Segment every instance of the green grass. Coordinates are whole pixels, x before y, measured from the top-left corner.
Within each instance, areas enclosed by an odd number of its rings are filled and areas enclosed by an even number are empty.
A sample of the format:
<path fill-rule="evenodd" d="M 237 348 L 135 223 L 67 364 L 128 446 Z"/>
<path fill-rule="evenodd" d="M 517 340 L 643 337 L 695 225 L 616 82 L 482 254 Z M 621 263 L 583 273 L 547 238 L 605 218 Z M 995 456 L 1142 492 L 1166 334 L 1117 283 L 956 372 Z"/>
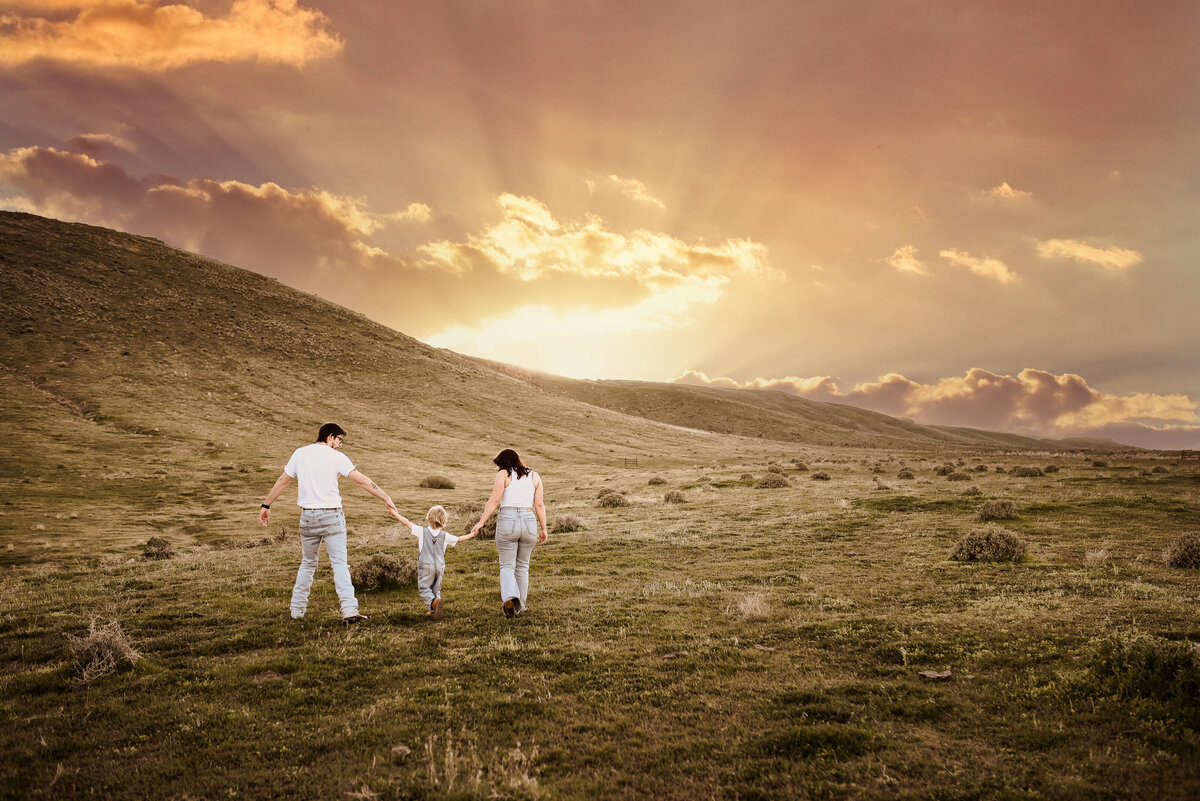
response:
<path fill-rule="evenodd" d="M 1200 745 L 1188 672 L 1161 678 L 1167 692 L 1133 692 L 1155 652 L 1111 657 L 1114 630 L 1182 645 L 1200 641 L 1198 572 L 1166 568 L 1160 553 L 1200 520 L 1197 464 L 1141 477 L 1160 460 L 1149 454 L 1082 454 L 995 435 L 996 451 L 968 432 L 936 430 L 761 393 L 745 394 L 524 376 L 431 348 L 266 279 L 172 251 L 147 240 L 2 214 L 0 292 L 6 347 L 0 357 L 6 459 L 0 459 L 0 571 L 0 797 L 5 798 L 929 798 L 1193 798 L 1200 794 Z M 488 497 L 495 451 L 511 444 L 544 476 L 551 521 L 569 512 L 586 525 L 534 550 L 529 614 L 508 621 L 500 612 L 494 543 L 475 539 L 447 553 L 446 619 L 431 623 L 414 588 L 360 593 L 366 624 L 342 627 L 326 561 L 321 564 L 305 621 L 289 621 L 288 602 L 299 559 L 293 488 L 276 505 L 270 530 L 256 525 L 257 507 L 290 453 L 330 418 L 350 430 L 345 452 L 416 520 L 435 502 L 451 510 Z M 1023 563 L 957 563 L 949 555 L 991 498 L 1015 502 L 1020 516 L 1004 523 L 1030 544 Z M 87 630 L 117 619 L 143 659 L 84 686 L 74 679 L 67 637 Z M 351 560 L 415 551 L 375 501 L 344 481 Z M 931 479 L 941 463 L 982 460 L 991 467 L 1057 463 L 1063 471 L 1028 481 L 992 471 L 972 475 L 981 496 L 965 498 L 959 485 Z M 760 491 L 740 475 L 763 476 L 771 459 L 783 466 L 793 486 Z M 139 558 L 150 537 L 166 538 L 177 556 L 156 561 Z M 627 489 L 630 507 L 596 508 L 596 494 L 603 488 Z M 791 469 L 793 458 L 832 475 L 827 483 Z M 446 475 L 456 489 L 418 488 L 427 475 Z M 663 503 L 665 489 L 686 489 L 688 504 Z M 691 424 L 738 428 L 727 434 L 679 428 Z M 1087 551 L 1107 550 L 1103 565 L 1088 565 Z M 780 424 L 786 442 L 756 436 Z M 902 464 L 918 479 L 894 479 Z"/>

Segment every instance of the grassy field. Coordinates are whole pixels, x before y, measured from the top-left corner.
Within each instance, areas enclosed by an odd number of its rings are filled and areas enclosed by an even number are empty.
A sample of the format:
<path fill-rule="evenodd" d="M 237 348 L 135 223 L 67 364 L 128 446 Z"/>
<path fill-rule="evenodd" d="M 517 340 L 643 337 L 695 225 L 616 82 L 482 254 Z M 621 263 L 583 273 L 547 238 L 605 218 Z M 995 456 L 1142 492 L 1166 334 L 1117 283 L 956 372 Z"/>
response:
<path fill-rule="evenodd" d="M 1200 465 L 1149 452 L 1086 453 L 1008 435 L 924 427 L 865 412 L 760 393 L 533 377 L 431 347 L 271 280 L 117 232 L 0 212 L 0 407 L 6 435 L 0 455 L 0 798 L 832 798 L 1198 798 L 1200 785 L 1200 570 L 1167 567 L 1162 551 L 1200 528 Z M 344 451 L 415 519 L 435 502 L 454 510 L 487 498 L 496 450 L 515 446 L 545 478 L 551 523 L 573 514 L 586 524 L 534 550 L 529 613 L 511 621 L 501 615 L 494 544 L 477 539 L 449 552 L 445 619 L 429 622 L 413 585 L 359 594 L 367 623 L 343 627 L 324 560 L 306 620 L 291 622 L 287 604 L 299 559 L 293 488 L 277 504 L 271 529 L 256 525 L 258 506 L 291 452 L 331 419 L 350 431 Z M 995 521 L 1025 541 L 1026 557 L 1015 563 L 960 563 L 949 556 L 989 501 L 1011 501 L 1016 517 Z M 414 556 L 377 501 L 344 482 L 352 564 L 379 553 Z M 91 628 L 139 654 L 108 672 L 73 656 Z M 599 506 L 603 489 L 625 491 L 628 506 Z M 152 537 L 174 551 L 168 560 L 143 555 Z M 1058 472 L 1020 478 L 1012 468 L 1053 465 Z M 421 489 L 425 476 L 447 476 L 454 489 Z M 769 473 L 787 477 L 783 488 L 758 488 Z M 947 461 L 968 481 L 938 475 Z"/>
<path fill-rule="evenodd" d="M 449 552 L 445 620 L 429 622 L 413 587 L 361 594 L 365 625 L 341 626 L 327 568 L 319 573 L 308 618 L 290 622 L 286 606 L 298 558 L 296 539 L 252 528 L 250 506 L 229 544 L 190 546 L 166 561 L 90 554 L 7 570 L 0 598 L 6 757 L 0 783 L 7 797 L 488 797 L 542 798 L 633 797 L 1193 798 L 1200 789 L 1200 749 L 1195 720 L 1163 699 L 1114 696 L 1094 667 L 1093 655 L 1115 633 L 1141 633 L 1168 640 L 1200 640 L 1197 573 L 1165 567 L 1159 552 L 1197 520 L 1200 471 L 1172 465 L 1165 474 L 1141 475 L 1155 461 L 1124 461 L 1102 469 L 1077 456 L 1053 475 L 1023 480 L 993 472 L 973 474 L 979 497 L 933 474 L 940 461 L 850 452 L 811 459 L 803 472 L 780 458 L 791 487 L 759 490 L 742 474 L 765 475 L 768 460 L 720 460 L 681 468 L 572 472 L 546 468 L 551 518 L 576 513 L 588 526 L 535 549 L 529 613 L 513 621 L 500 615 L 493 544 L 475 540 Z M 977 506 L 994 497 L 1014 500 L 1019 516 L 1003 523 L 1027 539 L 1030 554 L 1019 564 L 967 564 L 947 558 L 953 544 L 976 525 Z M 84 685 L 70 663 L 66 637 L 84 633 L 91 621 L 119 620 L 141 661 Z M 358 496 L 350 507 L 352 562 L 378 552 L 411 555 L 413 545 Z M 471 488 L 396 492 L 406 512 L 481 499 L 486 473 Z M 628 507 L 598 508 L 594 495 L 605 487 L 627 491 Z M 892 479 L 902 461 L 917 473 L 913 482 Z M 671 489 L 683 491 L 686 503 L 663 503 Z M 247 496 L 266 485 L 243 478 Z M 948 678 L 926 678 L 921 671 L 949 671 Z M 831 480 L 809 479 L 820 468 Z"/>

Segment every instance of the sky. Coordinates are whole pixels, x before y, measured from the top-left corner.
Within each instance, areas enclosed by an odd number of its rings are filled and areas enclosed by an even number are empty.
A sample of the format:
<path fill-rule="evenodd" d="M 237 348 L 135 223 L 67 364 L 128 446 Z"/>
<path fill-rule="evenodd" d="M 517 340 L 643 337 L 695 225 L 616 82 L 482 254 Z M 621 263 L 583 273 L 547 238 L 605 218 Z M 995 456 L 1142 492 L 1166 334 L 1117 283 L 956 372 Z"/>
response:
<path fill-rule="evenodd" d="M 0 0 L 0 207 L 127 230 L 277 278 L 440 347 L 578 378 L 625 378 L 778 390 L 917 420 L 1051 437 L 1098 436 L 1145 447 L 1200 448 L 1200 4 L 1136 1 L 787 0 L 783 2 L 503 0 L 368 3 L 279 0 Z"/>

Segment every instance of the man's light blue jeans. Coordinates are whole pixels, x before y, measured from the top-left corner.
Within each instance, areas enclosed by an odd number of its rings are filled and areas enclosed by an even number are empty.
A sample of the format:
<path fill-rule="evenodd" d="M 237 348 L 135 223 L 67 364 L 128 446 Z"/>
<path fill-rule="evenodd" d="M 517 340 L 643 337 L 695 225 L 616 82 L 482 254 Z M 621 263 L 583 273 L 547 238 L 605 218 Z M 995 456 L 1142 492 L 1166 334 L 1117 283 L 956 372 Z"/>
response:
<path fill-rule="evenodd" d="M 302 551 L 302 557 L 291 599 L 291 614 L 293 618 L 303 617 L 306 612 L 310 590 L 317 567 L 320 545 L 323 540 L 332 567 L 334 582 L 340 604 L 342 617 L 349 617 L 358 614 L 358 605 L 351 580 L 347 552 L 347 537 L 344 513 L 340 509 L 320 510 L 305 509 L 302 513 L 299 528 Z"/>

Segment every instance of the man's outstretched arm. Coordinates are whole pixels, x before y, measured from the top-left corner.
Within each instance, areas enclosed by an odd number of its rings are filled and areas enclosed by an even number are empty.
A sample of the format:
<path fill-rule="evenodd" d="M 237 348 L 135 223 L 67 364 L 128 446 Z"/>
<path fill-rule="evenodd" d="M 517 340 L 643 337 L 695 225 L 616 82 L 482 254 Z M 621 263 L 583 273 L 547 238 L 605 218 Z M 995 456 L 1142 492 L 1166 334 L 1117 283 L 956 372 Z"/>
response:
<path fill-rule="evenodd" d="M 279 476 L 264 502 L 264 508 L 261 508 L 259 517 L 260 523 L 264 526 L 268 525 L 270 514 L 269 506 L 275 501 L 290 482 L 292 478 L 285 472 Z"/>
<path fill-rule="evenodd" d="M 383 500 L 389 512 L 394 511 L 398 511 L 393 501 L 388 494 L 381 489 L 377 484 L 364 474 L 357 470 L 352 470 L 348 477 L 369 493 Z"/>

